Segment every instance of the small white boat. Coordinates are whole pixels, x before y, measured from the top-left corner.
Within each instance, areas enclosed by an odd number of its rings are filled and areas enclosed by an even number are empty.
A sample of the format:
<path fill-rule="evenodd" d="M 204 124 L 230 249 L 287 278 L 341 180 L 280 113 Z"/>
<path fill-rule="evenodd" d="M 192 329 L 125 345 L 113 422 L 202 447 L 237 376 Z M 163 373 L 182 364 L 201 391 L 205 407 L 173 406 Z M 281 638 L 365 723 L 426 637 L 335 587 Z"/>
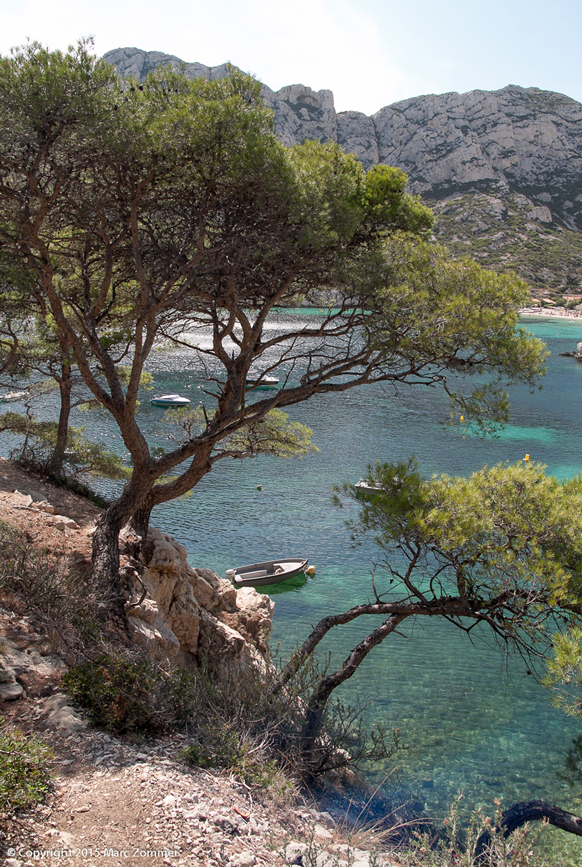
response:
<path fill-rule="evenodd" d="M 277 561 L 266 561 L 232 569 L 226 571 L 227 577 L 231 579 L 236 587 L 248 586 L 252 587 L 278 583 L 303 573 L 308 563 L 308 559 L 295 558 Z"/>
<path fill-rule="evenodd" d="M 21 400 L 26 396 L 27 392 L 25 391 L 19 391 L 17 392 L 11 392 L 1 395 L 0 396 L 0 401 L 5 402 L 17 401 Z"/>
<path fill-rule="evenodd" d="M 261 375 L 254 377 L 247 377 L 246 384 L 248 388 L 268 389 L 276 388 L 279 384 L 280 380 L 275 377 L 267 375 L 262 376 Z"/>
<path fill-rule="evenodd" d="M 373 494 L 377 493 L 382 492 L 383 489 L 379 486 L 372 485 L 365 479 L 360 479 L 354 486 L 356 490 L 356 494 Z"/>
<path fill-rule="evenodd" d="M 187 398 L 176 394 L 169 394 L 155 397 L 150 400 L 150 404 L 153 406 L 164 407 L 168 408 L 171 407 L 184 407 L 190 405 L 191 401 Z"/>

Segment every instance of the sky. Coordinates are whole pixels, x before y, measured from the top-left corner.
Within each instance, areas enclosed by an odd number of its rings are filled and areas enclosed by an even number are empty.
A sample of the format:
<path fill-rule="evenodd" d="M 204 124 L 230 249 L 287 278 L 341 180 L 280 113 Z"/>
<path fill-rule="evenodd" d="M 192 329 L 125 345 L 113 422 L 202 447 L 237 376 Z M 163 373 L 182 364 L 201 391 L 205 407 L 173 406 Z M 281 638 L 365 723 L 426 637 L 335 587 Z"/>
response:
<path fill-rule="evenodd" d="M 582 29 L 582 2 L 575 0 L 495 0 L 446 0 L 274 0 L 55 0 L 0 0 L 0 54 L 8 54 L 11 48 L 33 39 L 52 49 L 65 49 L 82 37 L 94 37 L 94 51 L 99 55 L 117 47 L 132 47 L 163 52 L 211 66 L 229 61 L 274 89 L 300 82 L 316 90 L 332 89 L 337 111 L 356 110 L 371 114 L 387 104 L 423 94 L 498 89 L 509 84 L 558 91 L 582 102 L 582 65 L 580 61 Z"/>

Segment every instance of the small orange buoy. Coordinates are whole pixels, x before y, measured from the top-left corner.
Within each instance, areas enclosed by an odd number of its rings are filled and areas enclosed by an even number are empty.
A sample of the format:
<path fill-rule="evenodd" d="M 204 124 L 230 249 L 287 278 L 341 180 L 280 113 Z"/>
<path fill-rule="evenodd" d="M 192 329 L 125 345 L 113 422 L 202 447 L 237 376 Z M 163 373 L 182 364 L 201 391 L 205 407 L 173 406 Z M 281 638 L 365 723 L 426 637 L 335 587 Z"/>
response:
<path fill-rule="evenodd" d="M 306 569 L 305 570 L 305 574 L 310 576 L 312 577 L 314 576 L 316 571 L 314 566 L 310 566 Z"/>

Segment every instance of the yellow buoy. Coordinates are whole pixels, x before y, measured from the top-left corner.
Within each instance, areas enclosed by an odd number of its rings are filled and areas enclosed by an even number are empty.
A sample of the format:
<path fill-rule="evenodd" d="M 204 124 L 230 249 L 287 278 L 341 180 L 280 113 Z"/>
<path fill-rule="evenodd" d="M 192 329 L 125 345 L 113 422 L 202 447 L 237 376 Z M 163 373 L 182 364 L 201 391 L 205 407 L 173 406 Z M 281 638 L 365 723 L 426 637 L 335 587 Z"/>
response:
<path fill-rule="evenodd" d="M 316 571 L 314 566 L 310 566 L 306 569 L 305 570 L 305 574 L 310 576 L 312 577 L 314 576 Z"/>
<path fill-rule="evenodd" d="M 463 422 L 464 422 L 464 417 L 462 414 L 460 417 L 460 421 Z"/>

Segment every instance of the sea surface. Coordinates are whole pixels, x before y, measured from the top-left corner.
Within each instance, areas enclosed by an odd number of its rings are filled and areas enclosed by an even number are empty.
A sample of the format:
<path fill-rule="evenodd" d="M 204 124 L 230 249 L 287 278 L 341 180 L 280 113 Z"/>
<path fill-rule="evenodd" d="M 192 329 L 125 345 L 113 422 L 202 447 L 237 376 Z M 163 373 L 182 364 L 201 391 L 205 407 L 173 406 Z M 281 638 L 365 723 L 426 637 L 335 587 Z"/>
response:
<path fill-rule="evenodd" d="M 459 423 L 448 425 L 449 408 L 438 389 L 368 386 L 332 396 L 321 396 L 290 410 L 289 415 L 311 427 L 318 452 L 300 459 L 221 460 L 187 498 L 156 508 L 151 523 L 176 536 L 188 549 L 190 562 L 225 574 L 226 568 L 280 556 L 305 556 L 317 568 L 315 577 L 300 586 L 272 588 L 275 610 L 272 644 L 287 655 L 325 614 L 341 611 L 370 597 L 370 575 L 380 554 L 371 542 L 352 548 L 344 520 L 357 513 L 355 503 L 339 510 L 331 503 L 332 486 L 358 480 L 375 461 L 395 461 L 415 455 L 425 476 L 442 472 L 465 475 L 487 464 L 520 462 L 526 454 L 547 466 L 547 471 L 562 480 L 582 471 L 582 363 L 557 355 L 582 341 L 582 322 L 534 319 L 522 323 L 552 351 L 542 389 L 511 388 L 511 423 L 495 437 L 479 438 Z M 369 769 L 375 780 L 413 800 L 423 800 L 427 815 L 440 819 L 460 791 L 468 814 L 480 806 L 492 816 L 496 797 L 505 805 L 538 797 L 567 809 L 582 811 L 582 801 L 556 777 L 569 743 L 582 727 L 551 706 L 548 693 L 516 661 L 506 659 L 492 642 L 477 639 L 472 643 L 452 626 L 435 620 L 404 629 L 373 651 L 341 691 L 342 701 L 366 703 L 365 722 L 399 728 L 406 748 L 383 766 Z M 177 392 L 197 401 L 212 401 L 203 394 L 213 370 L 204 369 L 192 349 L 156 354 L 149 366 L 155 391 L 143 393 L 139 417 L 154 444 L 171 448 L 172 431 L 163 420 L 163 411 L 149 406 L 150 395 Z M 332 630 L 322 649 L 340 663 L 371 626 L 357 623 Z M 548 832 L 544 846 L 560 865 L 582 863 L 582 847 L 576 839 L 559 832 Z M 123 453 L 121 440 L 104 413 L 78 413 L 74 420 Z M 306 310 L 274 316 L 269 325 L 274 331 L 318 314 Z M 101 489 L 110 495 L 115 490 L 106 482 Z M 2 441 L 4 455 L 10 443 Z"/>

